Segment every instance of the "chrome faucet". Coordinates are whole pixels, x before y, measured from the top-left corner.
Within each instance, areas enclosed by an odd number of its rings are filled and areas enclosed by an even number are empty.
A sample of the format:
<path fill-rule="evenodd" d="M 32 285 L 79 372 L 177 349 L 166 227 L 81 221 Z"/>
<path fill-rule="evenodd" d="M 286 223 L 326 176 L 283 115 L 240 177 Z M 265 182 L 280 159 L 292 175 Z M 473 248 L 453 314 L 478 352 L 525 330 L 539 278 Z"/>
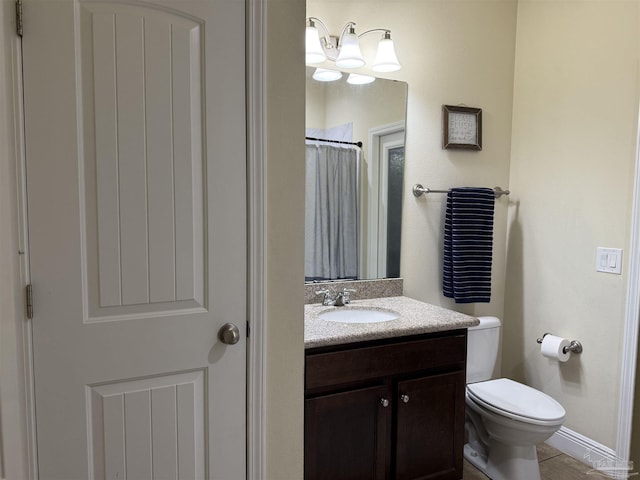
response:
<path fill-rule="evenodd" d="M 351 299 L 351 293 L 357 291 L 353 289 L 349 289 L 345 287 L 340 291 L 336 293 L 334 290 L 330 288 L 316 291 L 316 295 L 323 295 L 322 304 L 324 306 L 344 306 L 350 303 Z"/>
<path fill-rule="evenodd" d="M 335 292 L 331 289 L 330 288 L 321 290 L 315 292 L 316 295 L 323 295 L 322 304 L 324 306 L 331 306 L 335 305 Z"/>
<path fill-rule="evenodd" d="M 349 304 L 351 301 L 351 293 L 353 293 L 357 290 L 353 289 L 349 289 L 345 287 L 341 291 L 336 294 L 335 302 L 335 306 L 343 306 Z"/>

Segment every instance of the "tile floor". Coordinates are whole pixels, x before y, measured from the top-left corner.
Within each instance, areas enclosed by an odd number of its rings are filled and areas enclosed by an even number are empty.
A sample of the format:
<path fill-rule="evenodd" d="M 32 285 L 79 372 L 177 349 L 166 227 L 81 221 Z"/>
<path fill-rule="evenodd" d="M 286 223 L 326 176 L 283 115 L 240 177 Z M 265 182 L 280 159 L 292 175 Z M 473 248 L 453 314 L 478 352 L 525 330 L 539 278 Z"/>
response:
<path fill-rule="evenodd" d="M 580 462 L 552 447 L 546 444 L 542 444 L 537 447 L 540 468 L 541 480 L 587 480 L 595 476 L 586 474 L 591 471 L 591 467 Z M 464 463 L 463 480 L 487 480 L 487 477 L 465 460 Z"/>

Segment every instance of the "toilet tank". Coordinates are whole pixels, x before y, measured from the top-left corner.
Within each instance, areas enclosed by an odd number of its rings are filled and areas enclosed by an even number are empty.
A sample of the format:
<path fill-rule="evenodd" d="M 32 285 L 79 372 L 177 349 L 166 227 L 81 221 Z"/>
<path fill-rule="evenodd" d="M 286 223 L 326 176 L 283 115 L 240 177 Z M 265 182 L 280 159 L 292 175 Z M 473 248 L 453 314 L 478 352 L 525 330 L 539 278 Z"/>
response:
<path fill-rule="evenodd" d="M 492 378 L 492 375 L 498 359 L 500 328 L 500 320 L 496 317 L 478 317 L 481 323 L 477 326 L 468 328 L 467 353 L 467 367 L 466 382 L 470 383 L 488 380 Z"/>

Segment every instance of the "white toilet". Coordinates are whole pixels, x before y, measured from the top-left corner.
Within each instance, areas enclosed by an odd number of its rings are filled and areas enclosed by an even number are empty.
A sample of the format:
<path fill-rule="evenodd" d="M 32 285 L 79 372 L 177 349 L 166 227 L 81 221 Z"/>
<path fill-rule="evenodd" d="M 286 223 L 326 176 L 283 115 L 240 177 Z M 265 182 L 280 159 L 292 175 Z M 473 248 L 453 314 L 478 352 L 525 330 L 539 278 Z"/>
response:
<path fill-rule="evenodd" d="M 480 325 L 468 329 L 467 355 L 466 420 L 465 424 L 468 441 L 464 448 L 464 457 L 493 480 L 540 480 L 536 444 L 544 441 L 560 428 L 565 418 L 566 411 L 556 400 L 538 390 L 505 378 L 490 380 L 498 357 L 500 322 L 497 317 L 479 317 Z"/>

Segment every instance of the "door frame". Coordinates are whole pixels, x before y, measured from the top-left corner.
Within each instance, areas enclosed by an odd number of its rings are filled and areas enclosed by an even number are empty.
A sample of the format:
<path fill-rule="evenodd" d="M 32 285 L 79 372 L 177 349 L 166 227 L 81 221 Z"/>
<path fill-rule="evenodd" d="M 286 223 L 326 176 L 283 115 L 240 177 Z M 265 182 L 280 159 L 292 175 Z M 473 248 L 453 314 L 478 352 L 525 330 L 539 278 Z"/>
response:
<path fill-rule="evenodd" d="M 378 159 L 379 167 L 379 194 L 378 218 L 377 223 L 378 229 L 377 236 L 378 234 L 377 278 L 388 278 L 387 265 L 388 267 L 388 235 L 387 237 L 389 208 L 388 202 L 388 186 L 389 150 L 405 146 L 404 135 L 404 130 L 393 133 L 402 133 L 403 138 L 402 141 L 383 141 L 386 136 L 391 134 L 380 135 L 378 138 L 379 142 L 379 152 L 380 158 Z M 386 194 L 380 195 L 382 192 L 387 192 Z M 385 171 L 385 175 L 381 174 Z"/>
<path fill-rule="evenodd" d="M 380 138 L 386 135 L 405 131 L 406 126 L 404 121 L 400 121 L 371 128 L 368 133 L 368 146 L 367 144 L 369 164 L 367 173 L 368 187 L 368 194 L 366 203 L 367 207 L 367 232 L 366 236 L 367 240 L 366 248 L 361 248 L 361 265 L 365 266 L 365 270 L 368 278 L 379 278 L 378 269 L 379 255 L 376 253 L 375 257 L 370 254 L 374 251 L 379 252 L 379 246 L 378 242 L 379 232 L 379 202 L 380 180 L 380 168 L 381 164 L 380 153 Z M 375 222 L 370 220 L 375 219 Z"/>
<path fill-rule="evenodd" d="M 15 30 L 15 8 L 12 2 L 2 2 L 2 18 L 4 22 L 3 38 L 9 47 L 4 51 L 3 82 L 10 85 L 2 94 L 10 90 L 11 94 L 7 96 L 6 103 L 10 114 L 5 118 L 13 120 L 3 133 L 10 141 L 9 149 L 13 155 L 6 160 L 15 176 L 11 182 L 11 207 L 13 216 L 8 227 L 3 233 L 3 239 L 9 242 L 12 248 L 8 255 L 11 260 L 11 297 L 6 297 L 7 304 L 12 303 L 13 315 L 0 321 L 0 337 L 3 349 L 2 360 L 10 360 L 15 369 L 2 381 L 12 382 L 9 393 L 3 392 L 0 398 L 5 411 L 0 412 L 4 416 L 7 404 L 15 407 L 20 417 L 8 428 L 3 420 L 3 433 L 16 439 L 16 445 L 2 445 L 2 452 L 0 474 L 5 475 L 12 473 L 31 479 L 37 478 L 37 461 L 35 437 L 35 413 L 33 397 L 33 378 L 31 340 L 31 322 L 27 318 L 24 298 L 25 286 L 30 282 L 26 214 L 26 173 L 22 77 L 22 42 Z M 11 459 L 7 454 L 10 447 L 12 455 Z"/>
<path fill-rule="evenodd" d="M 250 333 L 247 346 L 247 445 L 247 479 L 258 480 L 265 477 L 266 417 L 265 411 L 266 389 L 265 367 L 266 363 L 265 335 L 266 331 L 266 168 L 266 130 L 265 126 L 266 104 L 265 86 L 266 82 L 266 0 L 245 0 L 247 30 L 246 34 L 247 164 L 247 230 L 247 320 Z M 15 359 L 22 367 L 14 381 L 21 387 L 18 395 L 24 399 L 24 417 L 20 422 L 20 436 L 25 437 L 25 448 L 17 448 L 25 458 L 12 458 L 17 463 L 22 463 L 24 467 L 11 467 L 24 470 L 29 480 L 38 480 L 35 421 L 34 382 L 31 321 L 25 318 L 23 299 L 24 286 L 30 283 L 26 196 L 26 165 L 24 151 L 24 140 L 21 39 L 11 29 L 11 57 L 5 65 L 10 71 L 6 76 L 13 88 L 13 96 L 6 101 L 13 106 L 14 131 L 8 132 L 15 134 L 15 152 L 14 163 L 16 171 L 16 220 L 9 231 L 17 231 L 16 241 L 20 256 L 19 275 L 15 274 L 16 292 L 13 299 L 15 307 L 14 323 L 23 327 L 15 335 Z M 7 458 L 0 458 L 0 475 L 4 476 Z M 13 9 L 13 2 L 3 2 L 5 10 Z"/>
<path fill-rule="evenodd" d="M 634 402 L 640 399 L 634 399 L 636 384 L 636 375 L 638 355 L 638 340 L 640 316 L 640 108 L 637 119 L 634 181 L 630 232 L 627 290 L 623 337 L 622 357 L 620 379 L 619 402 L 616 447 L 615 455 L 625 466 L 630 459 L 630 455 Z"/>
<path fill-rule="evenodd" d="M 266 349 L 265 345 L 267 316 L 266 293 L 266 224 L 267 211 L 266 192 L 266 40 L 266 5 L 269 0 L 246 0 L 247 34 L 247 185 L 248 194 L 247 211 L 248 234 L 247 311 L 249 334 L 247 352 L 247 480 L 259 480 L 266 477 L 266 461 L 265 457 L 266 437 Z"/>

